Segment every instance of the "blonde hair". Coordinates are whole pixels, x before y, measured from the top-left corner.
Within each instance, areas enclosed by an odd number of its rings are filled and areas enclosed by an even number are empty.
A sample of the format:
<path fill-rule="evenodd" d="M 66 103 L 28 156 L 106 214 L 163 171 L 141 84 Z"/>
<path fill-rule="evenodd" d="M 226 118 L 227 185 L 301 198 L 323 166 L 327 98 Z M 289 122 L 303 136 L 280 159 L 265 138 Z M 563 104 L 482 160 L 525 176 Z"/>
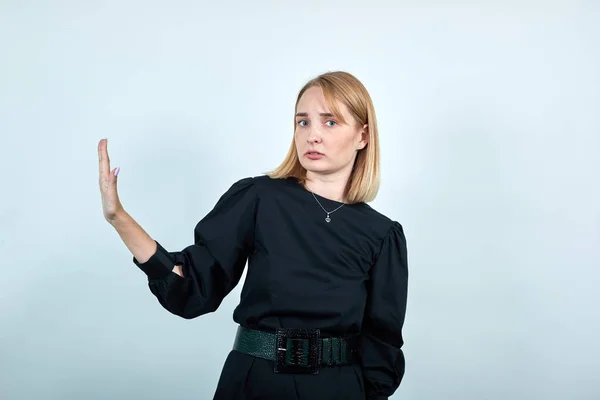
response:
<path fill-rule="evenodd" d="M 305 91 L 316 86 L 321 88 L 331 113 L 341 118 L 339 111 L 336 106 L 336 100 L 346 105 L 351 115 L 362 126 L 368 123 L 368 141 L 366 146 L 358 151 L 352 171 L 347 184 L 345 196 L 348 203 L 368 202 L 374 200 L 378 192 L 380 181 L 380 153 L 378 132 L 375 111 L 370 95 L 362 83 L 355 77 L 349 73 L 341 71 L 335 71 L 322 74 L 308 81 L 298 93 L 294 110 L 295 116 L 298 104 Z M 306 179 L 306 171 L 298 159 L 294 138 L 292 138 L 292 142 L 284 161 L 274 170 L 266 174 L 272 178 L 296 178 L 303 184 Z M 294 131 L 297 126 L 294 118 Z"/>

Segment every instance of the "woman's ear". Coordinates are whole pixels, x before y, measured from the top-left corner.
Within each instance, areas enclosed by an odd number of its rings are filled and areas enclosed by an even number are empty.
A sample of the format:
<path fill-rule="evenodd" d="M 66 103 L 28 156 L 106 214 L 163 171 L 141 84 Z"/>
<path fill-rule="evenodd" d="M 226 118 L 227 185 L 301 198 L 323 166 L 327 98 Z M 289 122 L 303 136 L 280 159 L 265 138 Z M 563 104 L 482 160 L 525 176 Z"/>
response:
<path fill-rule="evenodd" d="M 368 143 L 369 139 L 369 135 L 368 124 L 365 124 L 362 129 L 361 134 L 361 140 L 358 142 L 357 149 L 358 150 L 365 148 Z"/>

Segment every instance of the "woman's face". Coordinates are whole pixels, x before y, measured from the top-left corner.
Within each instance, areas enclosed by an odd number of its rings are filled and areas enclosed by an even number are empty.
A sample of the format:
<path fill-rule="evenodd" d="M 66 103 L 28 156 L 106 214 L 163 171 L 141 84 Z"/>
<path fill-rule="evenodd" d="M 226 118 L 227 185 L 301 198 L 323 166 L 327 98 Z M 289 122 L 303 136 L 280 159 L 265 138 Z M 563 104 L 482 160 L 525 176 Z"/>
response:
<path fill-rule="evenodd" d="M 298 157 L 302 166 L 309 172 L 324 175 L 336 174 L 345 172 L 349 176 L 358 150 L 366 146 L 368 138 L 367 125 L 360 126 L 351 115 L 345 105 L 338 101 L 337 105 L 338 109 L 346 123 L 342 123 L 339 119 L 330 112 L 320 86 L 315 86 L 305 91 L 300 100 L 297 107 L 295 133 L 295 143 Z"/>

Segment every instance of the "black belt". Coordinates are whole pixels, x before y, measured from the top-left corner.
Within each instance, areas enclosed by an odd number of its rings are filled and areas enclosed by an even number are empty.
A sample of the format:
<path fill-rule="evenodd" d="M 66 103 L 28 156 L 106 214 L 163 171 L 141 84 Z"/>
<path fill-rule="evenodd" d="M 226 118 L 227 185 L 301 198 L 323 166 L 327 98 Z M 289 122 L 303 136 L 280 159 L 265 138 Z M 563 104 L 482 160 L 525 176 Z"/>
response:
<path fill-rule="evenodd" d="M 234 342 L 233 349 L 253 356 L 270 360 L 275 362 L 274 373 L 308 373 L 317 374 L 320 366 L 329 366 L 350 364 L 358 361 L 358 336 L 350 337 L 320 337 L 320 329 L 288 329 L 280 328 L 273 333 L 250 329 L 239 326 Z"/>

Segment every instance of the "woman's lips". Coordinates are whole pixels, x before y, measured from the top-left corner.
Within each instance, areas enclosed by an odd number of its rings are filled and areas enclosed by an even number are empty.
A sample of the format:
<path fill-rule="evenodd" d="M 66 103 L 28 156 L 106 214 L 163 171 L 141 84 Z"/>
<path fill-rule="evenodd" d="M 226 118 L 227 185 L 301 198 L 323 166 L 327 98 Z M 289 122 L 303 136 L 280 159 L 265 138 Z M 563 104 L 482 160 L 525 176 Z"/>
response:
<path fill-rule="evenodd" d="M 324 154 L 314 151 L 308 151 L 310 152 L 306 152 L 305 155 L 306 157 L 312 160 L 316 160 L 320 159 L 324 157 Z"/>

